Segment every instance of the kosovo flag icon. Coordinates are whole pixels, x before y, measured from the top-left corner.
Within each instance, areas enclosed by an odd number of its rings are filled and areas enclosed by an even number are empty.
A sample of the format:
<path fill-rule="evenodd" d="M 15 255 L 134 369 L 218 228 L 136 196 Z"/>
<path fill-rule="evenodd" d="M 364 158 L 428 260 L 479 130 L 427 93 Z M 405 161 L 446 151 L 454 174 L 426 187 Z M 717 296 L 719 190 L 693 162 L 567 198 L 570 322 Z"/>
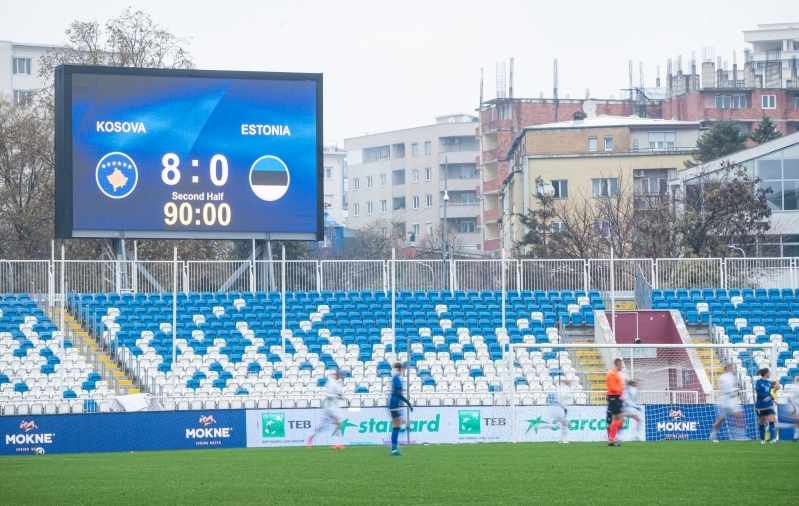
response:
<path fill-rule="evenodd" d="M 96 181 L 99 188 L 105 195 L 111 198 L 118 199 L 124 198 L 132 193 L 136 186 L 138 178 L 138 174 L 136 165 L 130 157 L 124 153 L 118 152 L 112 152 L 105 155 L 99 162 L 96 169 Z"/>
<path fill-rule="evenodd" d="M 290 181 L 290 177 L 288 169 L 286 165 L 281 159 L 271 155 L 266 155 L 256 160 L 252 166 L 250 172 L 250 185 L 256 196 L 265 201 L 274 201 L 279 199 L 284 196 L 289 187 Z"/>

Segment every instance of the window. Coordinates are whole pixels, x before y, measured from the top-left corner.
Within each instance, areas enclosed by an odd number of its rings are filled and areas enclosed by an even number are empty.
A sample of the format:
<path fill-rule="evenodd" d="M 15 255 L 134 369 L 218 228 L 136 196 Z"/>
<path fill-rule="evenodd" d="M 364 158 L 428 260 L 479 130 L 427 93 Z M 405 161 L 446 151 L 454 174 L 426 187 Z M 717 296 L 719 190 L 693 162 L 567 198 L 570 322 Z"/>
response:
<path fill-rule="evenodd" d="M 461 196 L 461 204 L 468 205 L 473 205 L 475 202 L 475 193 L 462 193 Z"/>
<path fill-rule="evenodd" d="M 427 196 L 426 194 L 426 206 L 427 208 L 431 208 L 433 205 L 433 198 L 432 194 L 428 194 Z"/>
<path fill-rule="evenodd" d="M 411 152 L 412 150 L 412 156 L 418 156 L 418 143 L 412 143 L 411 148 L 412 146 Z"/>
<path fill-rule="evenodd" d="M 732 108 L 743 109 L 747 107 L 747 99 L 746 95 L 732 95 Z"/>
<path fill-rule="evenodd" d="M 676 132 L 648 132 L 649 150 L 674 150 L 676 141 Z"/>
<path fill-rule="evenodd" d="M 762 108 L 765 109 L 775 109 L 776 107 L 776 95 L 762 95 Z"/>
<path fill-rule="evenodd" d="M 417 196 L 413 196 L 412 199 L 413 209 L 419 209 L 420 205 L 420 198 Z"/>
<path fill-rule="evenodd" d="M 419 182 L 419 173 L 418 169 L 413 169 L 412 172 L 412 182 L 415 183 Z"/>
<path fill-rule="evenodd" d="M 380 185 L 381 187 L 385 187 L 387 183 L 387 175 L 385 174 L 380 174 Z"/>
<path fill-rule="evenodd" d="M 618 182 L 616 178 L 602 178 L 600 179 L 592 179 L 592 197 L 618 197 Z"/>
<path fill-rule="evenodd" d="M 427 235 L 431 235 L 433 232 L 433 227 L 432 222 L 429 221 L 425 223 L 426 227 L 426 233 Z"/>
<path fill-rule="evenodd" d="M 795 109 L 799 109 L 799 95 L 796 95 L 795 98 Z"/>
<path fill-rule="evenodd" d="M 385 200 L 381 200 L 380 203 L 381 208 L 380 212 L 382 213 L 386 213 L 387 211 L 387 201 Z"/>
<path fill-rule="evenodd" d="M 360 188 L 359 178 L 353 178 L 353 189 L 355 190 L 359 190 Z"/>
<path fill-rule="evenodd" d="M 12 58 L 12 73 L 19 75 L 31 75 L 31 59 L 27 58 Z"/>
<path fill-rule="evenodd" d="M 324 209 L 328 209 L 333 207 L 334 197 L 335 196 L 327 194 L 325 195 L 324 196 Z"/>
<path fill-rule="evenodd" d="M 426 156 L 427 155 L 432 153 L 432 145 L 431 141 L 425 141 L 424 147 L 425 151 Z"/>
<path fill-rule="evenodd" d="M 564 222 L 554 221 L 556 222 L 552 222 L 551 227 L 551 232 L 554 233 L 568 232 L 568 227 L 566 223 Z"/>
<path fill-rule="evenodd" d="M 729 109 L 731 105 L 731 97 L 728 95 L 715 95 L 715 108 L 720 109 Z"/>
<path fill-rule="evenodd" d="M 418 237 L 420 230 L 419 224 L 418 223 L 414 223 L 413 225 L 412 223 L 412 230 L 411 232 L 414 237 Z"/>
<path fill-rule="evenodd" d="M 588 147 L 589 151 L 593 152 L 597 151 L 597 138 L 595 137 L 589 137 L 588 140 Z"/>
<path fill-rule="evenodd" d="M 749 129 L 748 125 L 744 124 L 740 124 L 738 125 L 742 133 L 747 133 Z"/>
<path fill-rule="evenodd" d="M 31 90 L 14 90 L 13 94 L 13 98 L 14 104 L 19 105 L 27 105 L 33 97 L 34 92 Z"/>
<path fill-rule="evenodd" d="M 366 179 L 366 185 L 367 189 L 371 189 L 373 186 L 373 180 L 372 176 L 367 176 Z"/>
<path fill-rule="evenodd" d="M 366 214 L 372 214 L 373 211 L 371 202 L 367 202 L 366 205 Z"/>
<path fill-rule="evenodd" d="M 461 172 L 460 177 L 463 178 L 472 179 L 470 178 L 475 178 L 475 167 L 471 165 L 461 166 Z"/>
<path fill-rule="evenodd" d="M 756 175 L 764 180 L 760 183 L 760 188 L 771 188 L 772 192 L 766 196 L 769 207 L 774 210 L 796 211 L 799 207 L 799 150 L 795 147 L 790 147 L 756 159 Z"/>
<path fill-rule="evenodd" d="M 428 167 L 429 168 L 425 168 L 425 180 L 427 181 L 431 181 L 432 179 L 432 168 Z"/>
<path fill-rule="evenodd" d="M 606 136 L 604 139 L 604 150 L 607 151 L 612 151 L 613 149 L 613 138 L 610 136 Z"/>
<path fill-rule="evenodd" d="M 459 225 L 461 225 L 459 227 L 460 233 L 474 233 L 475 231 L 475 222 L 473 221 L 461 221 Z"/>
<path fill-rule="evenodd" d="M 554 189 L 554 194 L 553 198 L 564 198 L 562 199 L 568 198 L 568 180 L 553 180 L 552 185 Z"/>
<path fill-rule="evenodd" d="M 360 207 L 359 203 L 355 203 L 354 205 L 353 203 L 353 212 L 354 216 L 359 216 L 360 214 Z"/>
<path fill-rule="evenodd" d="M 663 195 L 667 193 L 667 182 L 666 178 L 650 177 L 640 179 L 640 193 L 644 195 Z"/>
<path fill-rule="evenodd" d="M 600 237 L 609 238 L 611 234 L 610 222 L 606 221 L 594 221 L 593 224 L 594 234 Z"/>

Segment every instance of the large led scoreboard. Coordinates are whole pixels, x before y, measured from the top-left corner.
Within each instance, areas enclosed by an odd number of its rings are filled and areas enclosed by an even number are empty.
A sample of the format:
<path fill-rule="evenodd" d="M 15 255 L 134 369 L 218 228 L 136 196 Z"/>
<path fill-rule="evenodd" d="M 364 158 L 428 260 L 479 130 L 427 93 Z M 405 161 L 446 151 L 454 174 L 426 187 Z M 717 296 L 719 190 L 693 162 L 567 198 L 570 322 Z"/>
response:
<path fill-rule="evenodd" d="M 323 238 L 322 195 L 322 74 L 301 74 L 122 68 L 89 66 L 63 66 L 56 68 L 56 237 L 229 239 L 233 238 L 319 240 Z"/>

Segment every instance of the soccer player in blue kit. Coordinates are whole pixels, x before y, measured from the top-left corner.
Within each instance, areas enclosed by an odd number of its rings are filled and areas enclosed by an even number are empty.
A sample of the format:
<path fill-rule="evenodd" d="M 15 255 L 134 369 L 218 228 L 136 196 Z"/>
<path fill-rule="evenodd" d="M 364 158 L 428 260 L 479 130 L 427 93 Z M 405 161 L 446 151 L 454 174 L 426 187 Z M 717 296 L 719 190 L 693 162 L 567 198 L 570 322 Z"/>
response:
<path fill-rule="evenodd" d="M 769 422 L 770 443 L 774 444 L 777 443 L 775 427 L 775 408 L 774 400 L 771 393 L 770 371 L 767 367 L 757 372 L 760 377 L 755 383 L 756 398 L 755 409 L 758 417 L 759 425 L 759 435 L 761 440 L 761 444 L 765 444 L 765 422 Z"/>
<path fill-rule="evenodd" d="M 411 404 L 403 394 L 402 374 L 404 370 L 403 364 L 398 362 L 393 365 L 397 372 L 392 378 L 392 389 L 389 401 L 389 410 L 392 420 L 392 436 L 391 434 L 392 449 L 391 456 L 402 456 L 397 447 L 402 420 L 401 411 L 401 402 L 403 402 L 413 411 Z"/>

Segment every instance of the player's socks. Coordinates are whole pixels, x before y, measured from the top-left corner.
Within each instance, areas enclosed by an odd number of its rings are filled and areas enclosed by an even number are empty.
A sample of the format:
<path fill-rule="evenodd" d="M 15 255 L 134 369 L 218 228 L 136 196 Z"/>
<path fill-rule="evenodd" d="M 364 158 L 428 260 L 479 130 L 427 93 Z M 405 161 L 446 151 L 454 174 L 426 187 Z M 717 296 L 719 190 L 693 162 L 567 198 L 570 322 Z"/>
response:
<path fill-rule="evenodd" d="M 795 441 L 795 442 L 799 440 L 799 428 L 795 428 L 794 430 L 794 434 L 793 441 Z"/>
<path fill-rule="evenodd" d="M 760 439 L 761 441 L 765 441 L 765 425 L 761 424 L 759 426 L 759 431 Z"/>
<path fill-rule="evenodd" d="M 610 442 L 614 442 L 616 441 L 616 437 L 619 430 L 623 425 L 623 422 L 619 421 L 614 421 L 611 423 L 610 430 Z"/>
<path fill-rule="evenodd" d="M 400 429 L 398 428 L 393 428 L 392 431 L 391 439 L 392 445 L 392 451 L 397 451 L 398 440 L 399 436 Z"/>
<path fill-rule="evenodd" d="M 712 430 L 712 431 L 709 438 L 712 441 L 717 440 L 717 432 L 716 430 Z"/>
<path fill-rule="evenodd" d="M 769 426 L 770 438 L 772 442 L 778 438 L 778 435 L 775 429 L 775 423 L 770 421 Z"/>

